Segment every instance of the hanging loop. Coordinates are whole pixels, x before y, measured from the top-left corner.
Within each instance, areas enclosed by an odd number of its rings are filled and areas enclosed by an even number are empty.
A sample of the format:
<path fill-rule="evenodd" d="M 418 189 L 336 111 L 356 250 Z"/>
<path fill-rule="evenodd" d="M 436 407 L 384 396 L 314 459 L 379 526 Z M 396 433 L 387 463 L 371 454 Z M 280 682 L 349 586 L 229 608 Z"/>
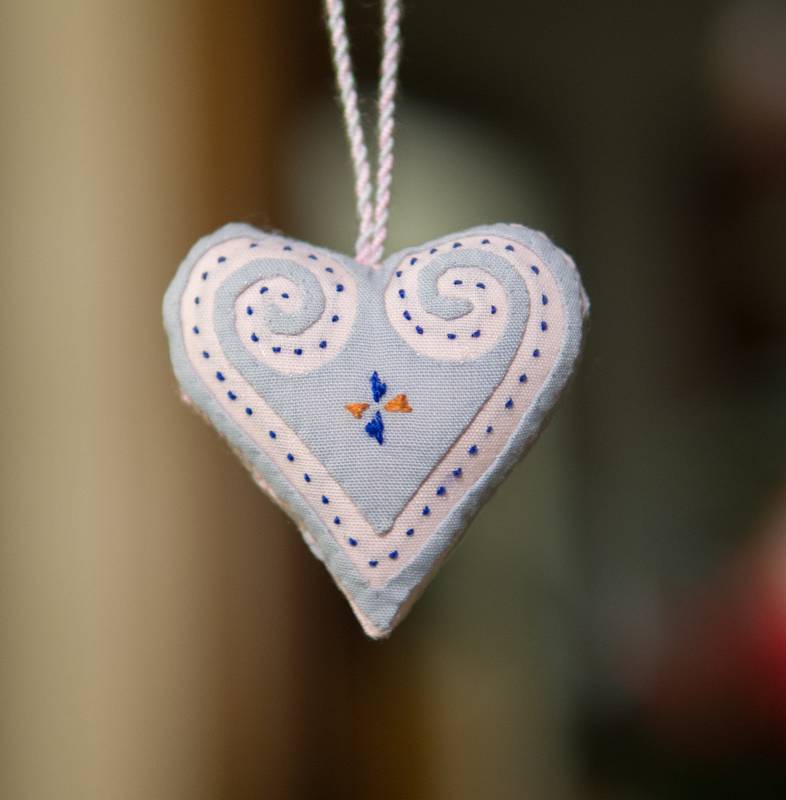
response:
<path fill-rule="evenodd" d="M 357 91 L 350 53 L 343 0 L 324 0 L 331 41 L 335 71 L 354 171 L 356 206 L 359 228 L 355 251 L 356 260 L 364 265 L 378 266 L 382 259 L 387 233 L 394 155 L 395 100 L 400 56 L 400 27 L 401 7 L 400 0 L 383 0 L 383 51 L 380 68 L 377 115 L 377 167 L 376 178 L 372 186 L 369 158 L 359 108 Z"/>

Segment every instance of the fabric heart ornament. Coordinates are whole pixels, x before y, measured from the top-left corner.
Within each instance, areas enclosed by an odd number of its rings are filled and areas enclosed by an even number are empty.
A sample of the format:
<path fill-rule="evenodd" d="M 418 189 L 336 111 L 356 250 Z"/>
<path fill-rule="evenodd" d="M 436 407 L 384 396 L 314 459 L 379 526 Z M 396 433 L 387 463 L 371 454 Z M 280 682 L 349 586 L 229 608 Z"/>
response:
<path fill-rule="evenodd" d="M 542 234 L 514 224 L 479 227 L 394 254 L 377 268 L 361 265 L 349 257 L 240 224 L 230 224 L 195 244 L 166 293 L 164 311 L 174 368 L 186 400 L 194 404 L 225 437 L 251 471 L 255 481 L 293 518 L 315 555 L 324 562 L 371 638 L 388 637 L 460 538 L 474 514 L 535 439 L 570 376 L 580 351 L 588 302 L 572 260 Z"/>

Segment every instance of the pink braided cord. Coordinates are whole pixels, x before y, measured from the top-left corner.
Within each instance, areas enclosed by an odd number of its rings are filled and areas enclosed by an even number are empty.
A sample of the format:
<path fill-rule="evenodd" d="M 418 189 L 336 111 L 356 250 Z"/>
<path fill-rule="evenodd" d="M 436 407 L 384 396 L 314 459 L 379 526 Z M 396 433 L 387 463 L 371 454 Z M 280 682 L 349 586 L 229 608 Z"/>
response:
<path fill-rule="evenodd" d="M 324 0 L 333 53 L 333 59 L 354 170 L 357 215 L 359 220 L 359 231 L 356 243 L 356 260 L 363 264 L 377 266 L 382 258 L 387 232 L 393 164 L 395 98 L 400 50 L 400 0 L 384 0 L 383 13 L 383 54 L 380 70 L 377 131 L 378 141 L 376 188 L 372 189 L 368 152 L 358 105 L 358 98 L 350 55 L 343 0 Z"/>
<path fill-rule="evenodd" d="M 378 102 L 378 161 L 375 191 L 375 210 L 370 259 L 372 264 L 378 264 L 382 259 L 387 232 L 392 174 L 394 163 L 394 123 L 395 99 L 400 51 L 400 0 L 384 0 L 384 37 L 383 56 L 380 69 L 380 78 Z"/>

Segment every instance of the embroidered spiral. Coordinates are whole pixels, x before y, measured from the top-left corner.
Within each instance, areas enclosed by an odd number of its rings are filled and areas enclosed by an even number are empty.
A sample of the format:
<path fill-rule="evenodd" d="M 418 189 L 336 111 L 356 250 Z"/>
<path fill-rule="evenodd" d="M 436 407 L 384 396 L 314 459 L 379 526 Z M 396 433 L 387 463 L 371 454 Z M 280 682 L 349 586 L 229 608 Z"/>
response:
<path fill-rule="evenodd" d="M 517 259 L 515 251 L 506 250 L 507 242 L 476 235 L 411 254 L 393 271 L 385 293 L 385 302 L 388 319 L 401 337 L 417 352 L 440 361 L 473 361 L 487 353 L 511 333 L 512 322 L 519 328 L 526 321 L 529 307 L 529 296 L 526 285 L 525 265 Z"/>
<path fill-rule="evenodd" d="M 342 348 L 351 328 L 357 304 L 356 284 L 349 272 L 337 262 L 326 263 L 324 259 L 305 257 L 305 261 L 294 256 L 272 258 L 267 254 L 246 264 L 240 274 L 247 287 L 236 296 L 234 303 L 235 329 L 240 340 L 254 358 L 280 373 L 301 374 L 310 372 L 331 360 Z"/>
<path fill-rule="evenodd" d="M 206 346 L 208 338 L 217 337 L 212 346 L 232 356 L 244 352 L 256 361 L 282 374 L 306 374 L 329 362 L 341 351 L 351 331 L 357 309 L 357 285 L 352 274 L 339 260 L 277 237 L 259 241 L 243 238 L 235 239 L 207 252 L 193 270 L 191 279 L 195 301 L 213 320 L 213 333 L 207 325 L 200 338 L 200 347 Z"/>

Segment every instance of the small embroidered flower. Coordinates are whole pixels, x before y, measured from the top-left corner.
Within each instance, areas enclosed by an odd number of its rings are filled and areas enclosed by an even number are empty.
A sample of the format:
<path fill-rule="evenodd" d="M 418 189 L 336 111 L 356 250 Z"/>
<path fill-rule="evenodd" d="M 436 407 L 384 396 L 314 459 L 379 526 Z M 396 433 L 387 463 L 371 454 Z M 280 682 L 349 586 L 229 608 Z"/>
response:
<path fill-rule="evenodd" d="M 410 413 L 414 410 L 408 401 L 406 394 L 399 393 L 385 403 L 382 409 L 378 408 L 373 412 L 373 417 L 365 424 L 364 429 L 367 434 L 381 445 L 384 443 L 385 422 L 381 410 L 391 413 Z M 378 372 L 374 371 L 369 380 L 373 403 L 381 404 L 382 398 L 387 394 L 387 385 L 381 378 Z M 364 413 L 370 408 L 370 404 L 366 402 L 354 402 L 345 404 L 345 408 L 355 419 L 363 419 Z"/>

